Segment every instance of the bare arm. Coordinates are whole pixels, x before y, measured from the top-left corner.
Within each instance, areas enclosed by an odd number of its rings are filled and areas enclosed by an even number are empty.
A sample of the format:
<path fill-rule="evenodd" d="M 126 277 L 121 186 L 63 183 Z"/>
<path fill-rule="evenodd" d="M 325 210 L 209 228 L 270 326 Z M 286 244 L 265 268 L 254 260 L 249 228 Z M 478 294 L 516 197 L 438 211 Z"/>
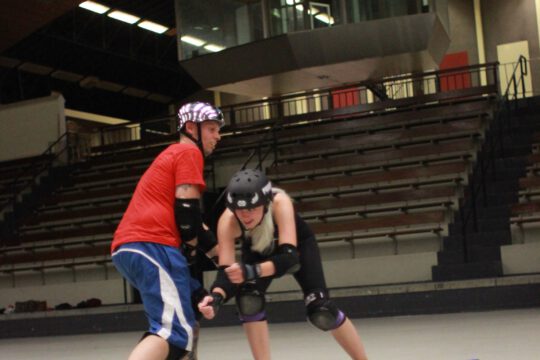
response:
<path fill-rule="evenodd" d="M 274 220 L 277 225 L 279 230 L 278 237 L 278 244 L 290 244 L 296 247 L 297 246 L 296 231 L 296 227 L 294 213 L 294 209 L 291 198 L 285 194 L 279 193 L 275 195 L 273 203 L 273 212 Z M 261 273 L 260 277 L 271 276 L 275 274 L 275 267 L 273 261 L 266 261 L 260 264 Z"/>
<path fill-rule="evenodd" d="M 235 262 L 235 240 L 240 234 L 240 229 L 236 220 L 233 214 L 230 210 L 226 209 L 218 221 L 218 241 L 219 263 L 220 267 L 227 267 Z M 218 278 L 212 287 L 212 294 L 205 297 L 198 305 L 199 310 L 207 320 L 214 318 L 218 309 L 227 297 L 227 294 L 224 288 L 220 287 L 219 272 L 218 273 Z"/>
<path fill-rule="evenodd" d="M 176 186 L 175 197 L 178 199 L 200 199 L 201 197 L 200 189 L 197 185 L 189 184 L 182 184 Z"/>
<path fill-rule="evenodd" d="M 279 244 L 290 244 L 297 247 L 295 215 L 292 201 L 288 195 L 281 193 L 277 193 L 274 198 L 274 210 L 273 212 L 275 221 L 279 229 L 278 240 Z"/>
<path fill-rule="evenodd" d="M 235 240 L 241 233 L 241 231 L 237 221 L 232 212 L 228 209 L 226 209 L 219 219 L 217 232 L 219 248 L 219 266 L 229 266 L 235 262 Z"/>

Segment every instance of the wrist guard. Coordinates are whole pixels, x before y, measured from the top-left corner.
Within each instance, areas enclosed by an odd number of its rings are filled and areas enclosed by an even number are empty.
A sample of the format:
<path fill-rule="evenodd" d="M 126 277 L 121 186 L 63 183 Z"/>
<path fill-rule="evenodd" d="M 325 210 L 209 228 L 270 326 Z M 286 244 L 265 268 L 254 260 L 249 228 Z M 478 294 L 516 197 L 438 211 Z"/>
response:
<path fill-rule="evenodd" d="M 211 305 L 214 311 L 214 316 L 217 315 L 218 312 L 221 306 L 224 302 L 224 298 L 221 294 L 213 292 L 209 295 L 213 298 L 212 299 Z"/>
<path fill-rule="evenodd" d="M 220 266 L 218 270 L 216 278 L 211 288 L 211 291 L 216 288 L 221 288 L 225 292 L 226 296 L 224 302 L 228 301 L 231 297 L 235 296 L 237 289 L 237 285 L 232 283 L 225 272 L 224 269 L 229 266 Z"/>
<path fill-rule="evenodd" d="M 260 264 L 247 264 L 241 263 L 240 266 L 241 266 L 245 282 L 257 279 L 261 276 L 261 271 Z"/>

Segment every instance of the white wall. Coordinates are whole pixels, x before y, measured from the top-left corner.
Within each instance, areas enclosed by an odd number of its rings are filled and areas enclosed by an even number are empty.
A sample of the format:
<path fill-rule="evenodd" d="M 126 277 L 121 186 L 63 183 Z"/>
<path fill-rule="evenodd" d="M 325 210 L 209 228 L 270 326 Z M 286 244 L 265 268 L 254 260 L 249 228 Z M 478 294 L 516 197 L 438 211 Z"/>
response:
<path fill-rule="evenodd" d="M 65 100 L 61 94 L 54 94 L 47 97 L 25 101 L 0 107 L 0 161 L 8 160 L 40 155 L 55 141 L 65 132 L 65 125 L 64 106 Z"/>
<path fill-rule="evenodd" d="M 366 258 L 323 261 L 323 265 L 326 281 L 328 288 L 350 287 L 374 285 L 407 283 L 425 281 L 431 281 L 431 267 L 437 264 L 437 254 L 433 252 L 412 254 L 386 256 Z M 268 290 L 268 292 L 296 291 L 301 290 L 292 276 L 285 276 L 281 278 L 274 280 Z M 206 272 L 204 280 L 206 284 L 210 284 L 214 281 L 216 272 Z"/>
<path fill-rule="evenodd" d="M 504 275 L 511 275 L 531 273 L 540 273 L 540 242 L 531 242 L 533 243 L 518 244 L 503 246 L 501 248 L 501 252 L 503 267 L 503 271 Z"/>
<path fill-rule="evenodd" d="M 110 263 L 106 270 L 102 267 L 79 268 L 75 275 L 70 271 L 65 269 L 59 270 L 50 270 L 42 274 L 34 272 L 22 273 L 17 273 L 14 283 L 12 277 L 4 274 L 0 277 L 0 309 L 16 302 L 31 300 L 46 301 L 49 307 L 53 307 L 59 304 L 67 302 L 74 306 L 80 302 L 92 298 L 99 298 L 103 304 L 117 304 L 124 303 L 124 284 L 121 276 Z M 128 288 L 128 301 L 131 301 L 131 293 Z"/>

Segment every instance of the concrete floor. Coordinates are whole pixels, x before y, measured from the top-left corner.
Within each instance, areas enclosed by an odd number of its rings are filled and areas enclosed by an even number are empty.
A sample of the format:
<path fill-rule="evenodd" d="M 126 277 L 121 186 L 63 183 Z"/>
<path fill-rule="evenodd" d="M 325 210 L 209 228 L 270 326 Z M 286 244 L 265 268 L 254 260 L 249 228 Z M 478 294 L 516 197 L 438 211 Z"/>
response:
<path fill-rule="evenodd" d="M 514 360 L 540 360 L 540 308 L 529 309 L 468 313 L 361 319 L 353 320 L 360 333 L 366 347 L 370 360 Z M 12 339 L 0 340 L 0 359 L 19 360 L 69 359 L 90 360 L 126 359 L 131 349 L 140 337 L 141 333 L 124 333 Z M 336 360 L 348 358 L 329 334 L 318 331 L 306 323 L 270 324 L 273 360 Z M 248 345 L 240 326 L 202 329 L 199 347 L 199 360 L 246 360 L 251 359 Z"/>

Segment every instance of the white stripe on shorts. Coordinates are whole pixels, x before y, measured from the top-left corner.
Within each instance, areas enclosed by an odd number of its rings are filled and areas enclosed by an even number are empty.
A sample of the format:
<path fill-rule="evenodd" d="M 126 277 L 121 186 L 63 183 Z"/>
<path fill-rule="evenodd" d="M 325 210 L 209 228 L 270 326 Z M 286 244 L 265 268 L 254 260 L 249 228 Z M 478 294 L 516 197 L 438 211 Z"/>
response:
<path fill-rule="evenodd" d="M 113 253 L 112 256 L 113 256 L 121 252 L 130 252 L 139 254 L 143 256 L 147 259 L 159 269 L 159 274 L 161 294 L 164 305 L 162 316 L 162 328 L 158 333 L 158 335 L 166 340 L 170 337 L 175 312 L 177 314 L 180 324 L 189 337 L 185 351 L 191 351 L 193 343 L 193 329 L 187 321 L 185 317 L 178 292 L 174 282 L 170 276 L 161 266 L 161 265 L 147 254 L 139 250 L 127 248 L 121 248 Z"/>

